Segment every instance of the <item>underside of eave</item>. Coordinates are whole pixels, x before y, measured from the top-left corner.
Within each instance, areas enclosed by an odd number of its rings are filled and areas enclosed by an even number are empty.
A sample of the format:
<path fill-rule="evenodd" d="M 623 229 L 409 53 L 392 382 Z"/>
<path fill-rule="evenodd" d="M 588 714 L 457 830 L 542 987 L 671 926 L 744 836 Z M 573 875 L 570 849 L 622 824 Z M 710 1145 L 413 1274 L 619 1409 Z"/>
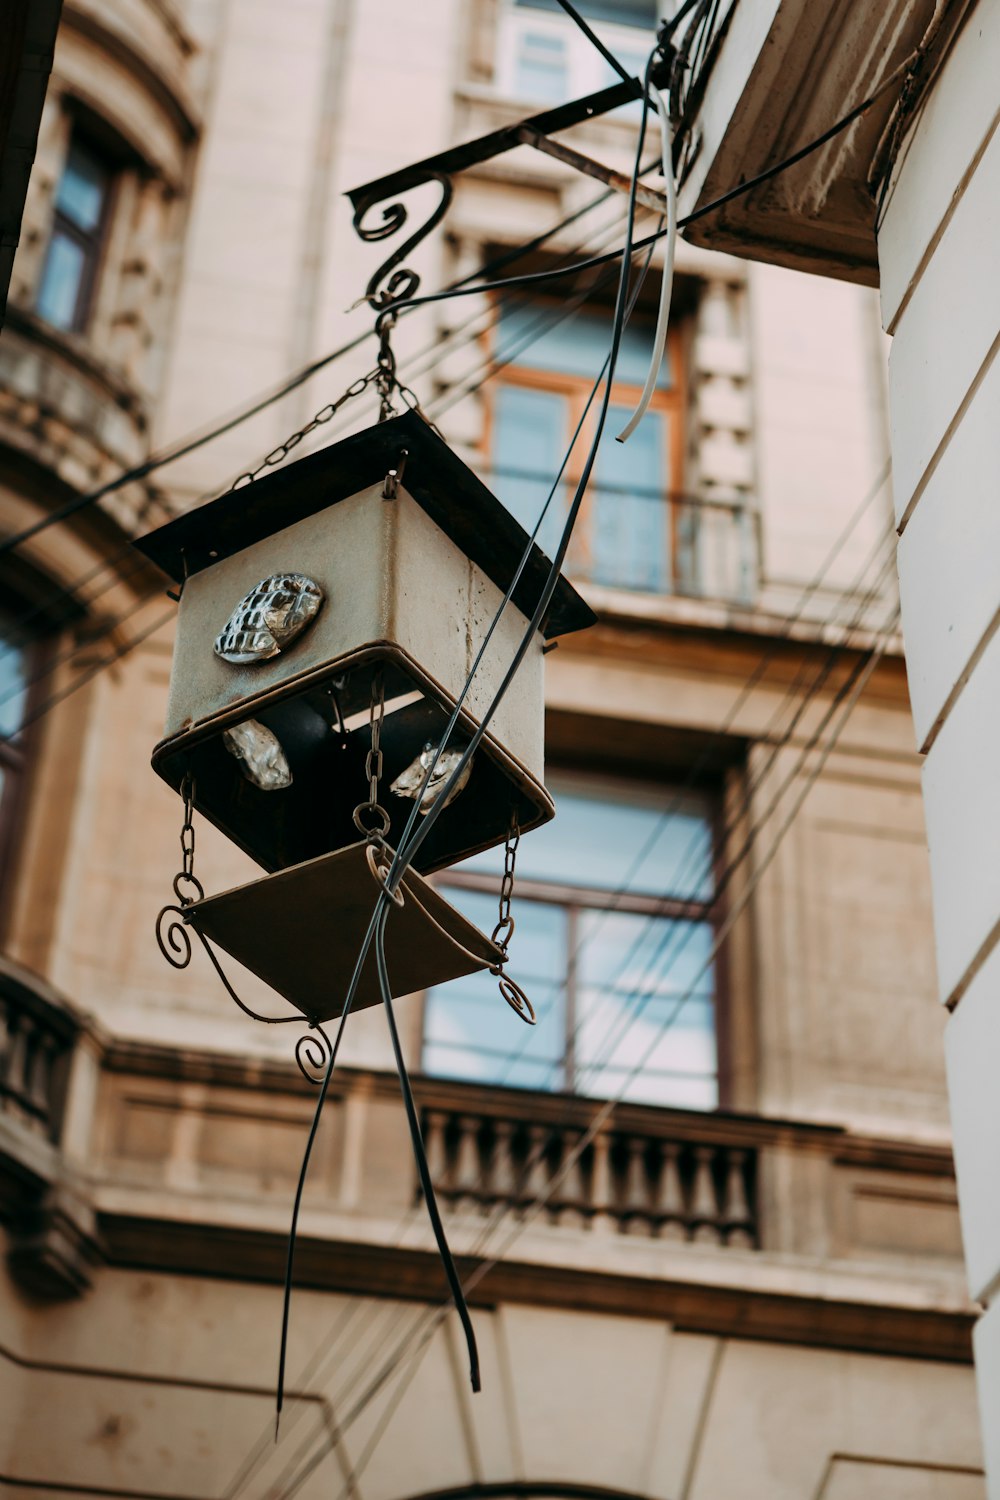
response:
<path fill-rule="evenodd" d="M 798 0 L 783 0 L 753 64 L 746 76 L 723 134 L 696 190 L 683 204 L 683 212 L 698 211 L 739 184 L 776 165 L 825 132 L 871 93 L 909 57 L 924 35 L 933 11 L 933 0 L 890 4 L 878 13 L 862 0 L 840 0 L 818 21 L 819 12 Z M 685 237 L 698 246 L 874 287 L 878 285 L 875 204 L 867 181 L 897 101 L 897 90 L 890 90 L 849 126 L 798 164 L 687 228 Z M 704 97 L 735 82 L 725 43 L 704 86 Z M 688 127 L 696 133 L 699 120 L 691 120 Z"/>

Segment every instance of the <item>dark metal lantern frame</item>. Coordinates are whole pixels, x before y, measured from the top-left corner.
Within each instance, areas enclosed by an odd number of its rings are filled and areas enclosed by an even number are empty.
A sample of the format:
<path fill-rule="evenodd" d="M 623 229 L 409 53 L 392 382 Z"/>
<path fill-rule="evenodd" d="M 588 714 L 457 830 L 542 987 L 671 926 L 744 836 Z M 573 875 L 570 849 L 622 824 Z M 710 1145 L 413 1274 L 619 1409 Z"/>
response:
<path fill-rule="evenodd" d="M 268 871 L 283 869 L 353 842 L 352 814 L 371 737 L 364 726 L 343 737 L 335 731 L 340 718 L 363 710 L 370 701 L 373 674 L 383 673 L 386 700 L 416 691 L 420 699 L 386 716 L 382 744 L 386 787 L 443 730 L 456 701 L 451 691 L 433 678 L 418 656 L 387 640 L 363 641 L 334 661 L 310 658 L 307 633 L 286 652 L 279 669 L 251 668 L 240 680 L 239 693 L 170 733 L 154 750 L 153 767 L 178 792 L 186 775 L 195 777 L 197 809 Z M 138 543 L 140 550 L 180 584 L 284 530 L 382 483 L 406 453 L 405 475 L 399 486 L 501 593 L 507 590 L 528 543 L 527 534 L 477 477 L 414 412 L 404 413 L 289 465 L 173 521 Z M 476 758 L 469 788 L 438 822 L 420 852 L 417 868 L 424 874 L 503 840 L 513 810 L 523 831 L 552 817 L 554 807 L 540 780 L 540 768 L 528 769 L 491 731 Z M 282 793 L 264 792 L 246 780 L 221 740 L 223 729 L 253 717 L 275 732 L 291 764 L 294 785 Z M 587 627 L 596 617 L 571 586 L 561 579 L 540 632 L 545 639 Z M 534 546 L 512 597 L 515 611 L 530 617 L 549 571 L 549 560 Z M 389 843 L 397 845 L 411 805 L 403 798 L 387 797 Z M 472 712 L 463 713 L 461 725 L 467 736 L 477 724 Z M 220 625 L 236 599 L 218 598 Z M 312 558 L 296 557 L 296 566 L 312 567 Z M 440 630 L 455 629 L 456 622 L 442 618 Z M 338 600 L 330 599 L 322 610 L 338 610 Z M 358 567 L 375 566 L 372 559 L 358 558 Z M 376 507 L 404 502 L 371 500 Z"/>

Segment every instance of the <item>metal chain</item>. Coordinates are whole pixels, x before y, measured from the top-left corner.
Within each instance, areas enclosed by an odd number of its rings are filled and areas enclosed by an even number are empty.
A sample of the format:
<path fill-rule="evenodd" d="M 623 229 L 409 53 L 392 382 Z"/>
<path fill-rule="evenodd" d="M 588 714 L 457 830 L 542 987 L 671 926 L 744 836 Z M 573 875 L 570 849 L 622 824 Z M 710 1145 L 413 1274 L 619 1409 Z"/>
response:
<path fill-rule="evenodd" d="M 515 929 L 515 922 L 511 912 L 515 876 L 516 856 L 520 835 L 515 812 L 512 811 L 510 826 L 505 844 L 504 859 L 504 868 L 499 897 L 499 919 L 492 933 L 492 941 L 498 946 L 506 961 L 508 947 Z"/>
<path fill-rule="evenodd" d="M 382 844 L 389 831 L 391 821 L 387 810 L 378 803 L 379 782 L 383 772 L 383 757 L 380 742 L 384 718 L 384 683 L 382 671 L 378 669 L 372 678 L 370 713 L 371 745 L 365 763 L 365 775 L 368 779 L 369 791 L 368 801 L 360 804 L 354 809 L 353 820 L 358 830 L 364 834 L 369 844 Z"/>
<path fill-rule="evenodd" d="M 504 868 L 499 897 L 499 919 L 490 938 L 500 952 L 500 959 L 489 969 L 497 977 L 500 993 L 508 1004 L 526 1024 L 535 1025 L 537 1017 L 531 1002 L 524 990 L 505 970 L 510 942 L 515 929 L 515 922 L 511 910 L 515 879 L 516 857 L 520 836 L 515 810 L 512 808 L 510 825 L 505 844 Z"/>
<path fill-rule="evenodd" d="M 379 339 L 379 350 L 375 383 L 380 399 L 379 422 L 384 421 L 395 415 L 391 401 L 392 391 L 397 386 L 395 357 L 390 346 L 390 333 L 396 322 L 395 313 L 385 312 L 376 320 L 376 329 Z"/>
<path fill-rule="evenodd" d="M 184 814 L 180 837 L 182 856 L 181 869 L 173 879 L 173 888 L 182 908 L 204 898 L 204 889 L 194 873 L 196 834 L 193 820 L 195 789 L 195 780 L 192 772 L 186 772 L 180 790 L 183 802 Z"/>
<path fill-rule="evenodd" d="M 337 412 L 351 399 L 362 394 L 368 386 L 378 381 L 380 372 L 377 367 L 353 382 L 339 398 L 321 408 L 310 421 L 270 452 L 254 470 L 245 472 L 238 476 L 230 487 L 231 492 L 252 482 L 267 468 L 276 466 L 282 462 L 300 442 L 319 427 L 330 421 Z"/>

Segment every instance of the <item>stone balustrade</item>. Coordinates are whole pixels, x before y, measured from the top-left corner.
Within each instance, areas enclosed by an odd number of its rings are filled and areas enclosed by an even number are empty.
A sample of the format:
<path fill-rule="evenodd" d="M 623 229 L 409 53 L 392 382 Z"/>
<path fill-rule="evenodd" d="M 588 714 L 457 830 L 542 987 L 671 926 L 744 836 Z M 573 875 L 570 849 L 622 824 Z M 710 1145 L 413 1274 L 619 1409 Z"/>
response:
<path fill-rule="evenodd" d="M 79 1025 L 65 1009 L 50 1003 L 7 970 L 0 970 L 0 1114 L 15 1118 L 48 1140 L 55 1141 L 58 1137 L 70 1061 Z"/>
<path fill-rule="evenodd" d="M 731 1141 L 719 1140 L 717 1128 L 699 1135 L 686 1114 L 681 1125 L 675 1112 L 632 1108 L 616 1110 L 595 1133 L 580 1117 L 580 1101 L 566 1101 L 566 1119 L 540 1125 L 531 1095 L 522 1104 L 513 1093 L 505 1111 L 426 1108 L 423 1125 L 432 1179 L 442 1199 L 456 1211 L 485 1214 L 503 1206 L 523 1215 L 536 1213 L 548 1224 L 593 1231 L 652 1236 L 672 1240 L 751 1248 L 759 1243 L 756 1202 L 757 1152 L 734 1132 Z"/>

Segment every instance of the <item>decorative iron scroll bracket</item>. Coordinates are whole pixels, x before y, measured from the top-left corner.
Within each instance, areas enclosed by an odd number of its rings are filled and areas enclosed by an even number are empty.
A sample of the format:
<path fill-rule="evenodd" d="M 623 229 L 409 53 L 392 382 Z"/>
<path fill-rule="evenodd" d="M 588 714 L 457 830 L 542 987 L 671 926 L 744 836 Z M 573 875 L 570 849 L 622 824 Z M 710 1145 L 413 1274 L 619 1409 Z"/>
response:
<path fill-rule="evenodd" d="M 390 239 L 406 225 L 409 213 L 404 203 L 387 201 L 431 182 L 438 184 L 442 194 L 432 213 L 371 276 L 364 297 L 371 307 L 381 312 L 414 295 L 420 283 L 419 274 L 401 263 L 442 220 L 453 198 L 453 176 L 502 155 L 519 145 L 529 145 L 620 191 L 628 192 L 631 179 L 549 138 L 553 135 L 643 97 L 643 86 L 639 78 L 633 78 L 528 118 L 408 166 L 347 192 L 354 209 L 353 225 L 360 238 L 369 242 Z M 637 193 L 638 201 L 657 210 L 663 208 L 664 196 L 641 185 Z M 666 82 L 670 64 L 666 60 L 653 69 L 651 80 L 657 86 Z M 365 219 L 379 205 L 383 203 L 380 222 L 365 224 Z"/>

